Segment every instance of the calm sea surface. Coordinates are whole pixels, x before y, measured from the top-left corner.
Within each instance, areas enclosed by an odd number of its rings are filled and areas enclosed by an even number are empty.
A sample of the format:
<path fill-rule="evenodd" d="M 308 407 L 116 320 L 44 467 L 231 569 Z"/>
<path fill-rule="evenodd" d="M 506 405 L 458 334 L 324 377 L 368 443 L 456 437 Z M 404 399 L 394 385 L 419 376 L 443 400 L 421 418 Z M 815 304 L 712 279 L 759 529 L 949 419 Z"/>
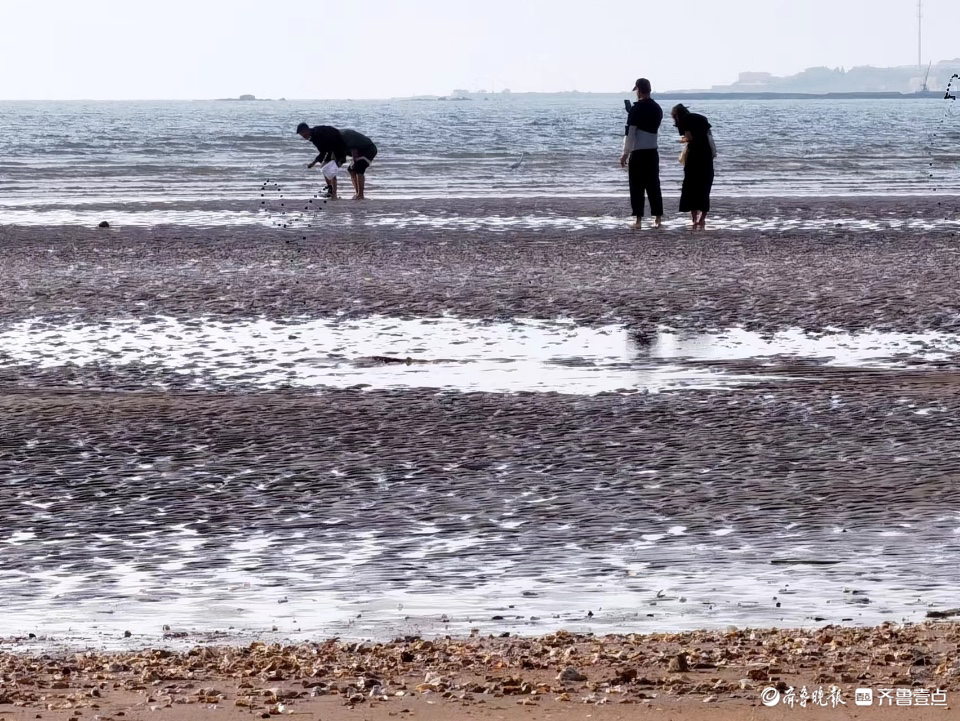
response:
<path fill-rule="evenodd" d="M 422 101 L 258 102 L 0 102 L 0 223 L 23 220 L 24 212 L 135 205 L 144 210 L 152 204 L 254 201 L 265 179 L 307 183 L 320 178 L 303 167 L 313 158 L 312 147 L 293 133 L 298 121 L 359 129 L 375 139 L 381 151 L 370 179 L 378 197 L 612 196 L 625 194 L 626 177 L 617 163 L 625 114 L 620 96 L 499 97 L 463 102 Z M 716 194 L 726 196 L 960 193 L 960 111 L 948 100 L 864 101 L 702 101 L 688 103 L 713 121 L 719 150 Z M 668 117 L 660 136 L 665 193 L 677 194 L 681 175 L 678 139 Z M 527 155 L 519 171 L 509 170 L 523 152 Z"/>

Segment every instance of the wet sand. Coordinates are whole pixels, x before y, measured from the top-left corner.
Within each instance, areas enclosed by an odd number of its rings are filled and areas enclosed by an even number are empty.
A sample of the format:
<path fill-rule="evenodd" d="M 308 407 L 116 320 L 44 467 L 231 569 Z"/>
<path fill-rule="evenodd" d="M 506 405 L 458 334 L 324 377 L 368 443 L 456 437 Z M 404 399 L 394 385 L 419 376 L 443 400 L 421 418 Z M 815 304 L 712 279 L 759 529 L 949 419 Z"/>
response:
<path fill-rule="evenodd" d="M 722 201 L 717 212 L 770 224 L 771 230 L 725 228 L 702 235 L 595 227 L 511 226 L 352 223 L 340 208 L 316 234 L 255 228 L 1 228 L 0 318 L 4 333 L 54 334 L 42 363 L 11 346 L 0 366 L 1 510 L 4 514 L 1 634 L 20 636 L 0 664 L 10 676 L 31 647 L 110 648 L 282 638 L 298 643 L 334 635 L 357 639 L 413 634 L 467 638 L 472 634 L 689 630 L 737 626 L 806 627 L 795 635 L 845 634 L 830 654 L 889 647 L 889 655 L 782 670 L 807 684 L 926 680 L 948 657 L 913 665 L 914 657 L 956 652 L 955 627 L 884 640 L 881 631 L 811 629 L 923 620 L 956 605 L 960 448 L 954 426 L 960 404 L 955 338 L 917 344 L 870 367 L 865 356 L 841 368 L 797 350 L 775 358 L 699 357 L 684 363 L 735 376 L 766 376 L 740 386 L 650 393 L 636 387 L 505 393 L 456 392 L 404 375 L 406 387 L 302 387 L 262 367 L 261 349 L 230 350 L 228 378 L 209 372 L 219 348 L 173 365 L 170 347 L 151 335 L 146 347 L 166 362 L 106 347 L 124 321 L 159 326 L 179 344 L 196 328 L 235 328 L 262 318 L 281 333 L 313 320 L 457 318 L 482 323 L 566 319 L 603 332 L 614 322 L 643 342 L 665 325 L 681 334 L 742 327 L 766 334 L 865 330 L 955 334 L 960 326 L 960 299 L 956 292 L 957 230 L 942 221 L 942 201 L 860 199 L 853 201 Z M 623 699 L 664 707 L 657 718 L 779 718 L 738 685 L 751 669 L 695 669 L 693 701 L 664 700 L 666 672 L 650 662 L 706 637 L 643 639 L 637 677 L 660 673 L 590 713 L 602 719 Z M 587 200 L 548 203 L 450 201 L 435 207 L 368 206 L 358 214 L 421 212 L 466 218 L 547 213 L 577 219 L 590 212 Z M 102 707 L 135 718 L 171 690 L 130 671 L 100 669 Z M 515 665 L 555 695 L 559 666 L 523 668 L 517 641 L 495 640 L 463 682 L 484 684 Z M 487 705 L 440 705 L 451 713 L 582 719 L 556 699 L 528 708 L 496 688 Z M 207 666 L 196 680 L 228 690 L 225 714 L 246 714 L 233 673 Z M 361 651 L 338 648 L 322 683 L 367 673 Z M 920 217 L 930 223 L 876 232 L 826 223 L 855 213 L 876 223 Z M 414 690 L 428 671 L 452 674 L 449 659 L 397 668 L 395 678 Z M 64 323 L 81 324 L 102 354 L 83 359 L 84 347 L 55 336 Z M 297 701 L 297 707 L 337 718 L 344 699 L 338 695 Z M 571 705 L 597 693 L 602 676 L 581 668 L 590 680 L 571 691 Z M 763 631 L 785 666 L 798 641 Z M 69 693 L 86 672 L 71 672 L 43 692 Z M 364 701 L 364 719 L 402 713 L 393 701 L 372 709 Z M 418 694 L 412 706 L 417 717 L 445 717 Z M 618 674 L 622 665 L 585 655 L 578 662 Z M 345 359 L 361 366 L 377 353 L 370 348 Z M 794 227 L 811 216 L 824 221 L 820 230 Z M 598 371 L 627 362 L 608 354 Z M 2 718 L 25 718 L 24 712 L 1 707 Z M 947 668 L 929 682 L 955 683 Z M 214 662 L 226 651 L 197 652 Z"/>
<path fill-rule="evenodd" d="M 2 396 L 5 449 L 0 456 L 7 541 L 1 584 L 8 606 L 2 625 L 44 634 L 46 608 L 57 613 L 55 629 L 115 637 L 126 628 L 148 636 L 164 625 L 227 631 L 227 626 L 258 633 L 276 625 L 284 633 L 370 635 L 393 632 L 466 633 L 471 627 L 532 633 L 554 628 L 684 628 L 735 624 L 821 624 L 916 620 L 954 603 L 960 498 L 955 481 L 960 442 L 952 427 L 960 409 L 959 385 L 914 382 L 897 375 L 856 385 L 841 377 L 794 387 L 642 395 L 462 394 L 420 389 L 236 393 L 11 389 Z M 111 389 L 121 377 L 106 368 L 70 373 L 71 381 Z"/>
<path fill-rule="evenodd" d="M 321 227 L 308 233 L 249 227 L 202 229 L 175 227 L 91 229 L 61 228 L 4 228 L 2 270 L 9 279 L 0 296 L 0 317 L 8 319 L 55 314 L 100 318 L 128 315 L 252 317 L 386 314 L 407 317 L 451 313 L 468 318 L 563 317 L 594 325 L 616 317 L 640 324 L 664 323 L 686 329 L 708 330 L 737 325 L 767 331 L 796 327 L 812 331 L 836 325 L 845 329 L 956 330 L 960 324 L 960 302 L 954 294 L 958 227 L 871 232 L 841 227 L 814 231 L 792 230 L 788 224 L 770 231 L 717 231 L 696 237 L 681 229 L 660 233 L 589 227 L 574 231 L 534 227 L 500 230 L 354 225 L 358 213 L 375 213 L 373 202 L 358 212 L 345 200 Z M 802 219 L 846 215 L 873 220 L 956 217 L 936 201 L 859 199 L 812 204 L 799 201 L 718 201 L 717 216 Z M 503 210 L 491 201 L 449 201 L 445 212 L 468 218 Z M 589 201 L 558 201 L 545 207 L 568 218 L 591 207 Z M 609 202 L 593 213 L 605 214 L 623 205 Z"/>

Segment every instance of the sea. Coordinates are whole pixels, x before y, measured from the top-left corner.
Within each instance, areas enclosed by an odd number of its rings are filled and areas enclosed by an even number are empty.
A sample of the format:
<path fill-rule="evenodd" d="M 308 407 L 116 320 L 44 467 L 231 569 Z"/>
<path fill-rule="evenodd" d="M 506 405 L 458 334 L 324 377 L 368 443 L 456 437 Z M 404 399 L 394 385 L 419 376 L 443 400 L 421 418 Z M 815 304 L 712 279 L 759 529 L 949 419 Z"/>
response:
<path fill-rule="evenodd" d="M 88 224 L 105 210 L 122 211 L 129 224 L 176 223 L 226 224 L 252 222 L 265 181 L 320 187 L 319 174 L 304 167 L 314 157 L 313 147 L 293 132 L 299 121 L 360 130 L 375 141 L 380 151 L 370 177 L 371 196 L 395 199 L 573 197 L 621 198 L 626 192 L 626 174 L 618 165 L 625 114 L 622 96 L 569 94 L 534 96 L 497 94 L 468 100 L 105 102 L 0 102 L 0 224 Z M 960 195 L 960 112 L 950 99 L 873 100 L 711 100 L 686 103 L 711 120 L 719 152 L 714 196 Z M 663 185 L 668 198 L 680 194 L 679 138 L 669 117 L 670 102 L 663 102 L 666 116 L 660 138 Z"/>

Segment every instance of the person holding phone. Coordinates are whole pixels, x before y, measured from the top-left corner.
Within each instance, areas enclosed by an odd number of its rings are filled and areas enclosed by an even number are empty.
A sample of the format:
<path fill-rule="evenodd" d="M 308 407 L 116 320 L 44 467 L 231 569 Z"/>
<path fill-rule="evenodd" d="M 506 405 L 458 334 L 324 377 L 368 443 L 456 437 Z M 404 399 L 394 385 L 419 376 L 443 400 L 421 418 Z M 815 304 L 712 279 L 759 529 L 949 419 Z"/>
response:
<path fill-rule="evenodd" d="M 655 228 L 661 227 L 663 211 L 663 201 L 660 180 L 660 169 L 658 145 L 658 132 L 663 119 L 663 111 L 660 105 L 651 98 L 652 85 L 647 78 L 639 78 L 634 85 L 638 100 L 628 109 L 628 120 L 625 128 L 623 150 L 620 160 L 621 167 L 628 167 L 628 174 L 632 213 L 636 219 L 632 227 L 637 230 L 641 228 L 646 198 L 648 197 Z"/>

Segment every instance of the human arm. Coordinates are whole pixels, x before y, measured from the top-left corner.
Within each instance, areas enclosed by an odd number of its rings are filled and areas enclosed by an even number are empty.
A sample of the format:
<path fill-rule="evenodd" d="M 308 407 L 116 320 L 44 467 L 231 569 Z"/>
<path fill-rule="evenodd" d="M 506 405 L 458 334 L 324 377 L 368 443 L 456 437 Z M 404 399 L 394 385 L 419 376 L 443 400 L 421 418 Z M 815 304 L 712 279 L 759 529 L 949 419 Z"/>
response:
<path fill-rule="evenodd" d="M 312 168 L 317 165 L 324 165 L 329 162 L 332 156 L 332 151 L 326 149 L 322 149 L 316 157 L 307 167 L 308 169 Z"/>
<path fill-rule="evenodd" d="M 625 126 L 622 154 L 620 160 L 621 167 L 625 167 L 629 158 L 635 147 L 635 142 L 637 127 L 637 107 L 635 104 L 629 111 L 627 123 Z"/>
<path fill-rule="evenodd" d="M 339 131 L 338 131 L 332 139 L 330 154 L 330 160 L 336 159 L 338 163 L 344 163 L 348 155 L 352 156 L 353 152 L 348 147 L 345 139 Z"/>
<path fill-rule="evenodd" d="M 685 143 L 689 142 L 694 138 L 690 127 L 692 127 L 689 116 L 680 116 L 676 121 L 676 127 L 681 138 L 681 142 Z"/>
<path fill-rule="evenodd" d="M 621 167 L 625 167 L 630 155 L 633 151 L 635 143 L 636 130 L 635 126 L 627 125 L 625 129 L 622 152 L 620 159 L 620 163 Z"/>

